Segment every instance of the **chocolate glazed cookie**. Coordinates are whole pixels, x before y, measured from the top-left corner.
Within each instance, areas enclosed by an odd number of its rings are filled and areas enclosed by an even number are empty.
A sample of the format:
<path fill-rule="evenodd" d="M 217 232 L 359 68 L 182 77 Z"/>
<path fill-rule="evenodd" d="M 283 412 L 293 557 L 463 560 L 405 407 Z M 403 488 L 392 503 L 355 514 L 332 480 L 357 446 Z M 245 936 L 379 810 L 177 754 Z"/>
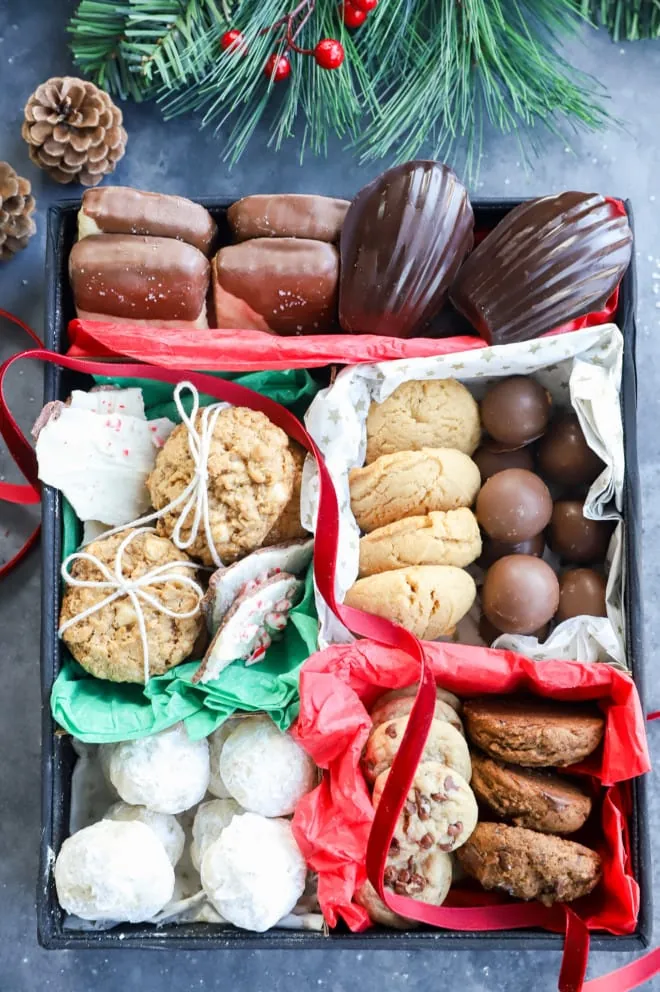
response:
<path fill-rule="evenodd" d="M 591 810 L 591 799 L 575 782 L 545 770 L 526 769 L 500 762 L 476 751 L 472 753 L 472 773 L 471 786 L 478 801 L 491 809 L 494 813 L 516 825 L 546 833 L 563 834 L 573 833 L 582 827 Z"/>

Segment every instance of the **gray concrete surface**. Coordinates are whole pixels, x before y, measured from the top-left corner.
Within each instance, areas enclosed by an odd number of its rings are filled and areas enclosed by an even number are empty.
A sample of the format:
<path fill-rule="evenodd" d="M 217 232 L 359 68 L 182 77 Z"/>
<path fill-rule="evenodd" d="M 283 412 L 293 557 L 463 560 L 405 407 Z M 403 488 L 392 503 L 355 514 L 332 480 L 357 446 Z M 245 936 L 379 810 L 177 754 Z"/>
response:
<path fill-rule="evenodd" d="M 0 991 L 5 992 L 110 992 L 136 990 L 227 988 L 276 992 L 317 988 L 343 992 L 358 985 L 367 992 L 413 989 L 430 992 L 443 986 L 473 992 L 495 989 L 510 992 L 534 988 L 538 992 L 556 988 L 559 958 L 551 953 L 315 952 L 304 955 L 285 952 L 226 952 L 211 954 L 122 952 L 113 954 L 41 951 L 36 944 L 34 897 L 39 831 L 39 746 L 38 615 L 39 561 L 36 553 L 0 586 Z M 632 198 L 636 213 L 639 286 L 639 438 L 645 531 L 644 598 L 650 708 L 660 708 L 660 683 L 653 672 L 660 633 L 660 565 L 656 548 L 660 511 L 657 499 L 660 477 L 660 213 L 658 102 L 660 98 L 660 44 L 614 45 L 605 34 L 590 31 L 572 48 L 576 63 L 602 80 L 609 89 L 613 115 L 625 122 L 625 129 L 574 138 L 572 152 L 563 141 L 553 139 L 526 172 L 516 140 L 488 134 L 475 195 L 530 196 L 569 187 L 600 190 Z M 347 152 L 334 144 L 328 160 L 309 157 L 301 169 L 294 147 L 275 155 L 256 143 L 232 173 L 221 162 L 222 139 L 199 133 L 193 119 L 163 124 L 155 106 L 127 106 L 128 151 L 115 180 L 149 189 L 193 195 L 236 196 L 243 193 L 304 190 L 349 195 L 388 163 L 359 168 Z M 1 0 L 0 11 L 0 155 L 31 179 L 38 202 L 38 234 L 24 253 L 0 269 L 0 306 L 21 316 L 39 331 L 42 325 L 45 216 L 48 205 L 71 194 L 32 167 L 19 134 L 24 101 L 46 77 L 71 71 L 64 25 L 75 4 L 69 0 Z M 14 374 L 7 394 L 26 428 L 39 407 L 41 387 L 39 370 L 29 367 Z M 0 561 L 13 548 L 30 521 L 26 512 L 0 505 Z M 631 959 L 630 954 L 593 954 L 588 974 L 597 976 Z M 0 356 L 4 358 L 27 343 L 5 322 L 0 322 Z M 649 817 L 660 815 L 660 786 L 652 780 Z M 18 482 L 4 450 L 0 449 L 0 476 Z M 650 728 L 652 752 L 660 753 L 660 728 Z M 660 989 L 660 978 L 646 986 Z"/>

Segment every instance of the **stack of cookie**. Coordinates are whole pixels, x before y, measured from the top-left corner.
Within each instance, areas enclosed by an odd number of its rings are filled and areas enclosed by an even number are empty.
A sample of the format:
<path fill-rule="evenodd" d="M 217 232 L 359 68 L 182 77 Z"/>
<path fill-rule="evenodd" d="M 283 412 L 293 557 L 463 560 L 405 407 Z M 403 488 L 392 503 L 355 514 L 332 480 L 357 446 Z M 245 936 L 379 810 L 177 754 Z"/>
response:
<path fill-rule="evenodd" d="M 471 456 L 479 444 L 481 429 L 478 405 L 464 385 L 453 379 L 403 382 L 383 403 L 373 403 L 367 416 L 366 466 L 350 471 L 351 509 L 363 535 L 360 544 L 360 578 L 346 593 L 345 604 L 394 620 L 423 639 L 431 640 L 450 634 L 471 607 L 476 595 L 475 583 L 465 568 L 481 554 L 481 537 L 476 519 L 471 509 L 480 487 L 480 472 Z"/>
<path fill-rule="evenodd" d="M 386 886 L 396 893 L 435 905 L 442 905 L 452 882 L 452 852 L 467 842 L 477 823 L 477 803 L 469 783 L 472 775 L 471 762 L 460 715 L 461 703 L 454 694 L 437 687 L 434 719 L 425 747 L 391 844 L 384 880 Z M 362 767 L 366 780 L 373 789 L 373 804 L 377 807 L 408 722 L 417 686 L 385 693 L 371 710 L 372 728 L 362 758 Z M 356 895 L 374 920 L 389 925 L 398 925 L 397 918 L 386 909 L 371 886 L 367 885 Z"/>
<path fill-rule="evenodd" d="M 587 847 L 564 837 L 581 829 L 590 815 L 593 801 L 578 780 L 548 769 L 565 768 L 583 760 L 599 746 L 604 732 L 604 718 L 597 708 L 586 705 L 557 703 L 550 700 L 485 697 L 464 703 L 464 722 L 472 746 L 472 787 L 481 807 L 481 820 L 457 856 L 463 870 L 487 889 L 498 888 L 523 901 L 537 899 L 547 905 L 571 901 L 589 893 L 599 881 L 601 870 L 599 854 Z"/>

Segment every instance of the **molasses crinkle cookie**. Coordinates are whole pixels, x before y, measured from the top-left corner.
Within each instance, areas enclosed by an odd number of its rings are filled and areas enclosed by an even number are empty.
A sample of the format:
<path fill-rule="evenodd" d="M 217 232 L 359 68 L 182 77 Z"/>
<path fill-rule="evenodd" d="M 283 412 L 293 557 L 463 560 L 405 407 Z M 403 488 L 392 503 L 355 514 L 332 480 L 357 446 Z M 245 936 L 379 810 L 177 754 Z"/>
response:
<path fill-rule="evenodd" d="M 233 562 L 263 545 L 271 530 L 289 502 L 294 486 L 295 466 L 287 435 L 263 414 L 243 407 L 229 407 L 220 411 L 213 427 L 207 466 L 208 517 L 216 552 L 223 563 Z M 181 424 L 175 428 L 158 454 L 155 467 L 146 482 L 156 511 L 163 509 L 179 497 L 192 481 L 196 470 L 186 424 Z M 214 564 L 214 559 L 206 540 L 203 522 L 188 552 L 206 565 Z M 186 505 L 184 501 L 158 520 L 158 531 L 172 537 Z M 180 536 L 185 543 L 190 535 L 195 512 L 189 511 L 180 528 Z M 194 423 L 198 431 L 202 428 L 204 412 L 200 410 Z"/>

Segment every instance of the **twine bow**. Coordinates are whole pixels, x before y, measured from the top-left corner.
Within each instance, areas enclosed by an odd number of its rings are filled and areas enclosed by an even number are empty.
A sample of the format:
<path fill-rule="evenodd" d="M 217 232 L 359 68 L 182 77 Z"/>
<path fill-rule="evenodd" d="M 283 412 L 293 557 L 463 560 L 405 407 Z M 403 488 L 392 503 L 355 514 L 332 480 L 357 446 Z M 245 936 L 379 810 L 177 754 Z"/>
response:
<path fill-rule="evenodd" d="M 74 552 L 65 559 L 61 567 L 61 575 L 67 585 L 80 588 L 105 589 L 110 591 L 106 597 L 60 625 L 58 632 L 60 637 L 69 628 L 101 610 L 121 597 L 128 597 L 135 611 L 142 645 L 144 668 L 144 681 L 146 686 L 150 676 L 148 639 L 142 602 L 146 603 L 155 610 L 169 617 L 180 620 L 193 618 L 199 612 L 204 593 L 199 584 L 191 577 L 181 574 L 181 569 L 197 570 L 198 565 L 190 561 L 172 561 L 158 566 L 135 579 L 128 579 L 123 572 L 122 565 L 124 553 L 134 538 L 141 534 L 154 532 L 154 528 L 141 527 L 130 532 L 121 542 L 116 552 L 113 572 L 94 555 L 84 551 Z M 175 582 L 193 591 L 197 601 L 193 609 L 186 611 L 175 611 L 146 591 L 146 587 L 160 585 L 168 582 Z M 94 565 L 103 576 L 103 580 L 81 580 L 72 575 L 68 568 L 76 561 L 87 561 Z"/>

